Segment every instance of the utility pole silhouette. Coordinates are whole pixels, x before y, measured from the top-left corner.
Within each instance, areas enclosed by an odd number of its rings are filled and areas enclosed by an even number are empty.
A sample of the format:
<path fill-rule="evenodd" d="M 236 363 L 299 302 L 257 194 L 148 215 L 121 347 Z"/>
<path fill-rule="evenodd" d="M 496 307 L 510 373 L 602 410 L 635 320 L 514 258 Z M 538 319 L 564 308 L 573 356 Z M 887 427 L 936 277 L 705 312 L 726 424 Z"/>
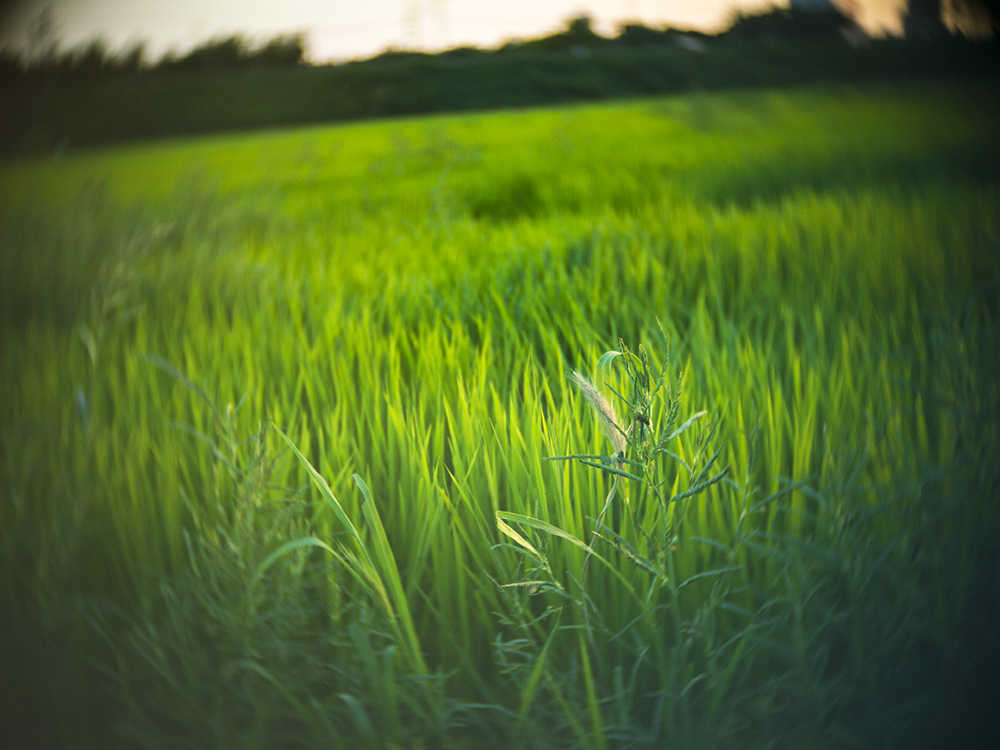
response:
<path fill-rule="evenodd" d="M 422 16 L 423 12 L 422 3 L 418 0 L 409 0 L 406 4 L 402 20 L 403 43 L 405 48 L 413 50 L 423 48 L 423 36 L 422 32 L 423 20 Z"/>
<path fill-rule="evenodd" d="M 431 45 L 437 48 L 443 48 L 451 46 L 451 39 L 450 16 L 448 5 L 448 0 L 429 0 L 430 8 L 430 15 L 433 21 L 434 32 L 433 37 L 429 41 Z"/>

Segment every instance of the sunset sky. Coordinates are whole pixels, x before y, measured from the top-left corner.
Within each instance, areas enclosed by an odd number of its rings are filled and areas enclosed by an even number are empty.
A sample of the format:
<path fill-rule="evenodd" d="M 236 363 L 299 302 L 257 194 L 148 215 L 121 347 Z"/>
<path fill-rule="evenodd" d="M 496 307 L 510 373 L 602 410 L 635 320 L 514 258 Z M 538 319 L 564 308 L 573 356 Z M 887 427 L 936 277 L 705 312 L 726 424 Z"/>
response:
<path fill-rule="evenodd" d="M 737 8 L 752 9 L 771 4 L 765 0 L 504 0 L 500 3 L 483 0 L 174 0 L 0 0 L 0 47 L 23 50 L 29 45 L 29 27 L 49 6 L 55 34 L 64 50 L 100 37 L 114 50 L 145 41 L 148 55 L 155 58 L 170 50 L 182 52 L 209 38 L 239 32 L 256 39 L 281 33 L 305 31 L 311 59 L 319 61 L 372 56 L 390 46 L 433 50 L 461 45 L 495 46 L 508 39 L 538 36 L 557 30 L 567 18 L 587 12 L 594 20 L 597 30 L 611 34 L 620 22 L 635 19 L 650 25 L 665 25 L 713 31 L 723 26 Z M 858 20 L 874 33 L 899 29 L 898 11 L 906 0 L 857 0 Z"/>

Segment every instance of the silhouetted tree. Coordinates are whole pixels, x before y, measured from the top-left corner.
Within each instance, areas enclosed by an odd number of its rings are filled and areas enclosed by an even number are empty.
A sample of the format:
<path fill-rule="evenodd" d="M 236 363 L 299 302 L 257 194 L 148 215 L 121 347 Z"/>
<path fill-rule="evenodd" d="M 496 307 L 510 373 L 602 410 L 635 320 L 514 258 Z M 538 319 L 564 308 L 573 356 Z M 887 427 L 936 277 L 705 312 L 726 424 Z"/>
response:
<path fill-rule="evenodd" d="M 58 45 L 58 37 L 53 13 L 51 5 L 47 5 L 42 10 L 30 23 L 27 31 L 28 39 L 28 55 L 31 66 L 43 66 L 52 63 L 55 58 Z"/>
<path fill-rule="evenodd" d="M 956 20 L 961 31 L 967 35 L 1000 37 L 1000 0 L 950 0 L 950 8 L 952 15 Z"/>
<path fill-rule="evenodd" d="M 620 43 L 626 46 L 643 46 L 655 44 L 664 44 L 668 42 L 670 38 L 667 32 L 664 30 L 653 29 L 642 24 L 632 23 L 622 25 L 619 30 L 616 40 Z"/>
<path fill-rule="evenodd" d="M 85 46 L 68 54 L 64 58 L 64 65 L 68 65 L 70 72 L 89 74 L 98 74 L 113 66 L 113 58 L 109 54 L 105 43 L 99 39 L 95 39 Z"/>
<path fill-rule="evenodd" d="M 304 62 L 306 50 L 304 34 L 300 32 L 295 34 L 274 36 L 262 47 L 249 53 L 249 58 L 252 63 L 270 66 L 293 66 Z"/>
<path fill-rule="evenodd" d="M 588 15 L 584 14 L 570 19 L 567 23 L 565 34 L 572 37 L 576 40 L 582 42 L 597 39 L 598 35 L 592 30 L 592 20 Z"/>
<path fill-rule="evenodd" d="M 164 67 L 186 69 L 232 69 L 258 65 L 263 66 L 294 66 L 303 62 L 305 55 L 305 42 L 303 33 L 273 36 L 263 46 L 253 47 L 244 36 L 238 34 L 212 39 L 198 46 L 179 59 L 167 58 L 160 64 Z"/>
<path fill-rule="evenodd" d="M 588 15 L 579 15 L 568 20 L 563 31 L 546 37 L 527 40 L 516 40 L 506 43 L 499 52 L 517 52 L 556 51 L 560 52 L 578 50 L 588 50 L 606 45 L 608 40 L 593 31 L 591 19 Z"/>
<path fill-rule="evenodd" d="M 790 40 L 800 39 L 817 40 L 827 39 L 831 40 L 844 38 L 846 32 L 857 29 L 856 22 L 831 3 L 824 3 L 820 5 L 810 5 L 808 9 L 801 7 L 799 3 L 788 8 L 773 7 L 763 12 L 747 14 L 739 13 L 731 26 L 722 36 L 727 39 L 743 41 Z"/>
<path fill-rule="evenodd" d="M 138 42 L 122 53 L 118 60 L 118 65 L 120 69 L 126 72 L 138 72 L 145 64 L 145 46 L 143 42 Z"/>
<path fill-rule="evenodd" d="M 1000 0 L 980 0 L 981 5 L 985 7 L 989 16 L 993 32 L 995 36 L 1000 36 Z"/>
<path fill-rule="evenodd" d="M 922 41 L 933 41 L 947 38 L 950 34 L 942 19 L 942 7 L 941 0 L 908 0 L 907 9 L 903 18 L 904 32 L 907 39 Z"/>
<path fill-rule="evenodd" d="M 222 69 L 242 67 L 246 63 L 247 53 L 247 42 L 241 35 L 233 35 L 229 37 L 211 39 L 194 48 L 186 55 L 175 61 L 169 62 L 167 66 L 185 69 Z"/>

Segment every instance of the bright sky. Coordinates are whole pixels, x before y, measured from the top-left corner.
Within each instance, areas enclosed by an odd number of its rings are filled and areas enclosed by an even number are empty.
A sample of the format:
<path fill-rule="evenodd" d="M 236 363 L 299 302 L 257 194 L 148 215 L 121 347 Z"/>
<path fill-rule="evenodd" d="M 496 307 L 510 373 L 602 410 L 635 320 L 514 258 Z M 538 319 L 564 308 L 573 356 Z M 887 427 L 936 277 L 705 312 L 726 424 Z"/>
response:
<path fill-rule="evenodd" d="M 490 47 L 512 38 L 527 38 L 548 34 L 562 27 L 565 19 L 587 12 L 594 20 L 597 30 L 609 34 L 624 20 L 638 20 L 649 25 L 718 30 L 737 8 L 751 9 L 772 3 L 762 0 L 493 0 L 245 0 L 0 0 L 0 47 L 24 49 L 28 44 L 30 26 L 48 6 L 61 48 L 69 48 L 100 37 L 114 50 L 144 40 L 148 55 L 156 58 L 171 49 L 181 52 L 211 37 L 241 32 L 253 38 L 267 38 L 279 33 L 305 31 L 311 59 L 319 61 L 371 56 L 391 46 L 434 50 L 467 44 Z M 859 21 L 874 33 L 899 30 L 899 10 L 906 0 L 855 0 Z M 778 0 L 777 4 L 787 5 L 789 0 Z"/>

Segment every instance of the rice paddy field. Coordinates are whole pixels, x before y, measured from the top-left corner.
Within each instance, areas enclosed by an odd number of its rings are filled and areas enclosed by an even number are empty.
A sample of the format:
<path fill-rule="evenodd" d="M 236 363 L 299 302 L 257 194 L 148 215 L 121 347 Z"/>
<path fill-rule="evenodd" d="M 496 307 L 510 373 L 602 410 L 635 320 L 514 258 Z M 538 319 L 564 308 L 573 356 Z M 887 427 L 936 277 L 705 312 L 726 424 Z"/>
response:
<path fill-rule="evenodd" d="M 994 84 L 950 83 L 705 93 L 618 103 L 422 118 L 167 141 L 3 162 L 0 171 L 0 719 L 8 747 L 243 748 L 847 748 L 976 747 L 997 729 L 1000 593 L 998 318 L 1000 311 L 1000 97 Z"/>

